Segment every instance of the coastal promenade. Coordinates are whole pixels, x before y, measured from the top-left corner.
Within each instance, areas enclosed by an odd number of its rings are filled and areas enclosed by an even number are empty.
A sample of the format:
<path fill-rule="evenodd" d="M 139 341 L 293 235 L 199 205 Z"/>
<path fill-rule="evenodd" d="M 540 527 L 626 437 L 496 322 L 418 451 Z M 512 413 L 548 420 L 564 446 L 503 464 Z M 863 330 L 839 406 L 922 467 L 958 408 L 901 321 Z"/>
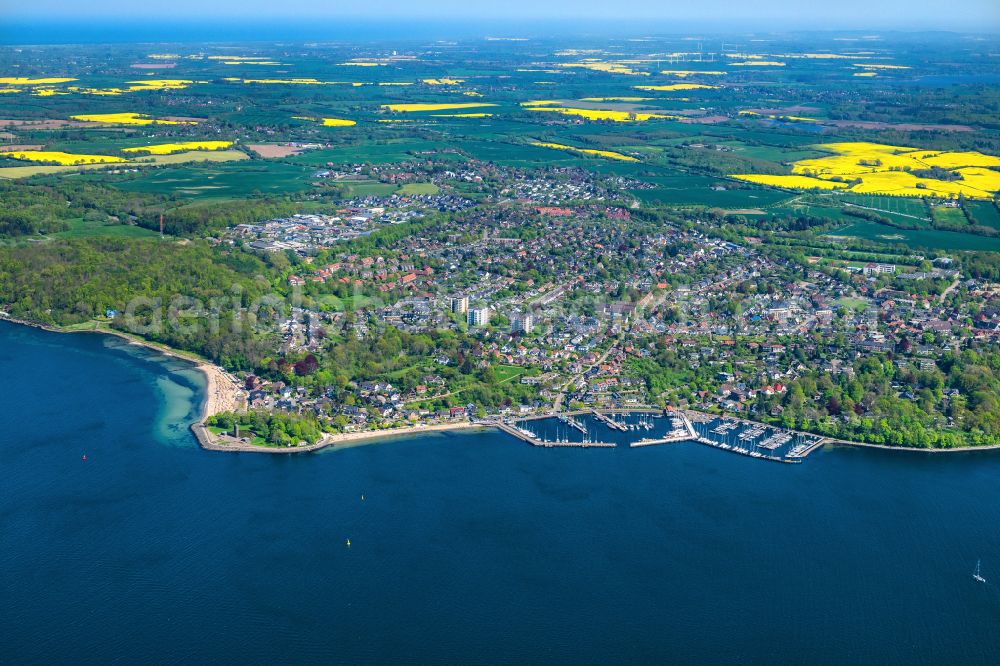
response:
<path fill-rule="evenodd" d="M 539 447 L 564 447 L 587 448 L 615 448 L 617 444 L 606 442 L 572 441 L 567 440 L 559 441 L 550 441 L 541 439 L 506 423 L 499 421 L 493 425 L 498 429 L 520 440 Z"/>
<path fill-rule="evenodd" d="M 328 433 L 315 443 L 292 447 L 263 446 L 255 445 L 243 440 L 224 435 L 215 435 L 201 422 L 192 425 L 191 429 L 201 448 L 213 451 L 289 454 L 312 452 L 328 448 L 346 448 L 364 443 L 398 436 L 419 435 L 434 432 L 445 432 L 491 428 L 494 424 L 463 421 L 454 423 L 400 427 L 347 433 Z"/>

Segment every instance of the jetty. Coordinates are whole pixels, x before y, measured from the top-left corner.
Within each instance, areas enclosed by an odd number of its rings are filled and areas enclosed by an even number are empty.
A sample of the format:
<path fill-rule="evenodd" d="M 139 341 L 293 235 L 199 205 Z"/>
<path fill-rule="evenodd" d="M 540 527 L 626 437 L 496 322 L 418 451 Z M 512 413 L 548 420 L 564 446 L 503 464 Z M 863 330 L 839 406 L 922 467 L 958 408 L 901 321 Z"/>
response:
<path fill-rule="evenodd" d="M 789 458 L 798 459 L 807 457 L 809 455 L 814 451 L 824 445 L 833 441 L 829 438 L 821 437 L 810 443 L 800 444 L 794 447 L 787 455 Z"/>
<path fill-rule="evenodd" d="M 504 422 L 498 422 L 493 425 L 502 431 L 520 440 L 539 447 L 611 448 L 615 448 L 616 444 L 608 442 L 588 441 L 572 441 L 568 440 L 556 441 L 552 441 L 541 439 L 526 429 L 521 429 Z"/>
<path fill-rule="evenodd" d="M 562 422 L 584 434 L 588 432 L 585 426 L 572 416 L 560 414 L 557 418 Z"/>
<path fill-rule="evenodd" d="M 764 454 L 759 451 L 737 447 L 715 441 L 705 437 L 698 436 L 695 440 L 699 443 L 716 448 L 738 454 L 754 458 L 776 462 L 790 464 L 799 464 L 803 461 L 797 458 L 791 459 L 774 455 L 768 455 Z"/>
<path fill-rule="evenodd" d="M 683 442 L 691 439 L 689 435 L 686 432 L 679 435 L 672 434 L 662 438 L 645 438 L 635 442 L 630 442 L 629 447 L 633 448 L 663 444 Z"/>
<path fill-rule="evenodd" d="M 611 429 L 625 432 L 627 429 L 625 425 L 596 410 L 592 410 L 591 413 L 597 420 L 603 423 Z"/>

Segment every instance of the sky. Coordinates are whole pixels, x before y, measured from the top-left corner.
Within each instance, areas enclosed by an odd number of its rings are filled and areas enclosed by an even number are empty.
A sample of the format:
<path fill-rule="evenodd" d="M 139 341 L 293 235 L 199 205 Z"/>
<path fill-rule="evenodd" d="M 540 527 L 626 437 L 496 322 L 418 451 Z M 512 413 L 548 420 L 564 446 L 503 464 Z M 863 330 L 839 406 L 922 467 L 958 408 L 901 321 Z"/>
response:
<path fill-rule="evenodd" d="M 299 19 L 383 20 L 422 19 L 428 21 L 470 22 L 496 19 L 513 24 L 526 21 L 549 19 L 555 32 L 562 23 L 577 24 L 588 21 L 643 22 L 660 32 L 670 32 L 670 27 L 709 29 L 716 25 L 721 32 L 735 29 L 927 29 L 987 32 L 1000 32 L 1000 0 L 748 0 L 629 0 L 620 3 L 607 0 L 425 0 L 258 0 L 95 0 L 73 3 L 63 0 L 0 0 L 0 14 L 7 21 L 35 22 L 50 21 L 96 23 L 104 21 L 143 22 L 152 20 L 221 19 L 246 22 L 277 17 L 287 21 Z"/>

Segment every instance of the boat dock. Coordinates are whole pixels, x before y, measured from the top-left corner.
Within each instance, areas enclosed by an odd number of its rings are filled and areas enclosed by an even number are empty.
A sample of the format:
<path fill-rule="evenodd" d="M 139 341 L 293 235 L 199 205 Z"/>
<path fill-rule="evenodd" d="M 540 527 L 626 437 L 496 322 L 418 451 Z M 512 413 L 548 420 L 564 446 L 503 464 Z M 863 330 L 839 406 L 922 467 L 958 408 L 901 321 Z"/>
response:
<path fill-rule="evenodd" d="M 789 458 L 799 459 L 804 458 L 811 454 L 814 451 L 832 440 L 828 438 L 824 437 L 808 444 L 801 444 L 796 446 L 787 454 Z"/>
<path fill-rule="evenodd" d="M 799 459 L 789 459 L 779 456 L 767 455 L 755 450 L 746 449 L 741 447 L 737 447 L 715 441 L 705 437 L 698 436 L 694 439 L 699 443 L 723 450 L 754 458 L 776 462 L 790 464 L 797 464 L 803 462 Z"/>
<path fill-rule="evenodd" d="M 528 443 L 534 446 L 543 447 L 610 448 L 615 448 L 616 444 L 607 442 L 585 441 L 572 441 L 568 440 L 556 441 L 550 441 L 546 439 L 540 439 L 529 431 L 515 427 L 509 424 L 502 422 L 498 422 L 493 425 L 502 431 L 520 440 Z"/>
<path fill-rule="evenodd" d="M 655 439 L 645 438 L 635 442 L 631 442 L 629 445 L 631 448 L 681 442 L 690 440 L 689 434 L 685 433 L 684 434 L 678 435 L 671 434 L 663 438 Z"/>
<path fill-rule="evenodd" d="M 611 429 L 625 432 L 627 428 L 623 424 L 611 418 L 610 417 L 595 410 L 592 410 L 591 413 L 597 420 L 603 423 Z"/>
<path fill-rule="evenodd" d="M 559 414 L 557 418 L 564 423 L 580 432 L 585 434 L 589 431 L 576 419 L 572 416 Z"/>

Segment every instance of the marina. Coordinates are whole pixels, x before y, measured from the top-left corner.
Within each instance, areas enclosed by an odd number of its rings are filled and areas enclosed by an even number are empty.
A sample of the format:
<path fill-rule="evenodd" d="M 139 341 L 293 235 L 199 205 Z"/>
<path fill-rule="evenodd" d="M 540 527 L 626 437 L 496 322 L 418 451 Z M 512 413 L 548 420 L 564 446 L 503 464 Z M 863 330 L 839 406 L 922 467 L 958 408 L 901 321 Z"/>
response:
<path fill-rule="evenodd" d="M 820 436 L 802 433 L 730 417 L 709 419 L 701 419 L 691 426 L 696 433 L 694 440 L 702 444 L 748 457 L 774 462 L 798 464 L 811 453 L 828 441 Z"/>
<path fill-rule="evenodd" d="M 527 423 L 521 422 L 522 425 L 513 425 L 502 421 L 494 424 L 497 428 L 510 435 L 533 446 L 544 447 L 613 448 L 617 445 L 613 443 L 592 440 L 584 428 L 584 437 L 580 440 L 569 439 L 568 433 L 557 432 L 551 440 L 548 433 L 542 434 L 526 427 Z"/>
<path fill-rule="evenodd" d="M 590 413 L 599 421 L 610 428 L 624 433 L 627 429 L 626 425 L 618 421 L 613 417 L 603 413 L 594 410 Z"/>
<path fill-rule="evenodd" d="M 797 464 L 830 440 L 825 438 L 731 417 L 717 417 L 707 414 L 677 410 L 668 411 L 665 417 L 660 412 L 642 411 L 590 411 L 528 417 L 515 421 L 501 421 L 495 424 L 498 428 L 520 440 L 539 447 L 613 448 L 617 447 L 636 448 L 687 442 L 694 442 L 728 452 L 764 461 Z M 602 426 L 614 432 L 609 441 L 600 441 L 592 433 Z M 650 433 L 638 439 L 632 433 Z"/>

